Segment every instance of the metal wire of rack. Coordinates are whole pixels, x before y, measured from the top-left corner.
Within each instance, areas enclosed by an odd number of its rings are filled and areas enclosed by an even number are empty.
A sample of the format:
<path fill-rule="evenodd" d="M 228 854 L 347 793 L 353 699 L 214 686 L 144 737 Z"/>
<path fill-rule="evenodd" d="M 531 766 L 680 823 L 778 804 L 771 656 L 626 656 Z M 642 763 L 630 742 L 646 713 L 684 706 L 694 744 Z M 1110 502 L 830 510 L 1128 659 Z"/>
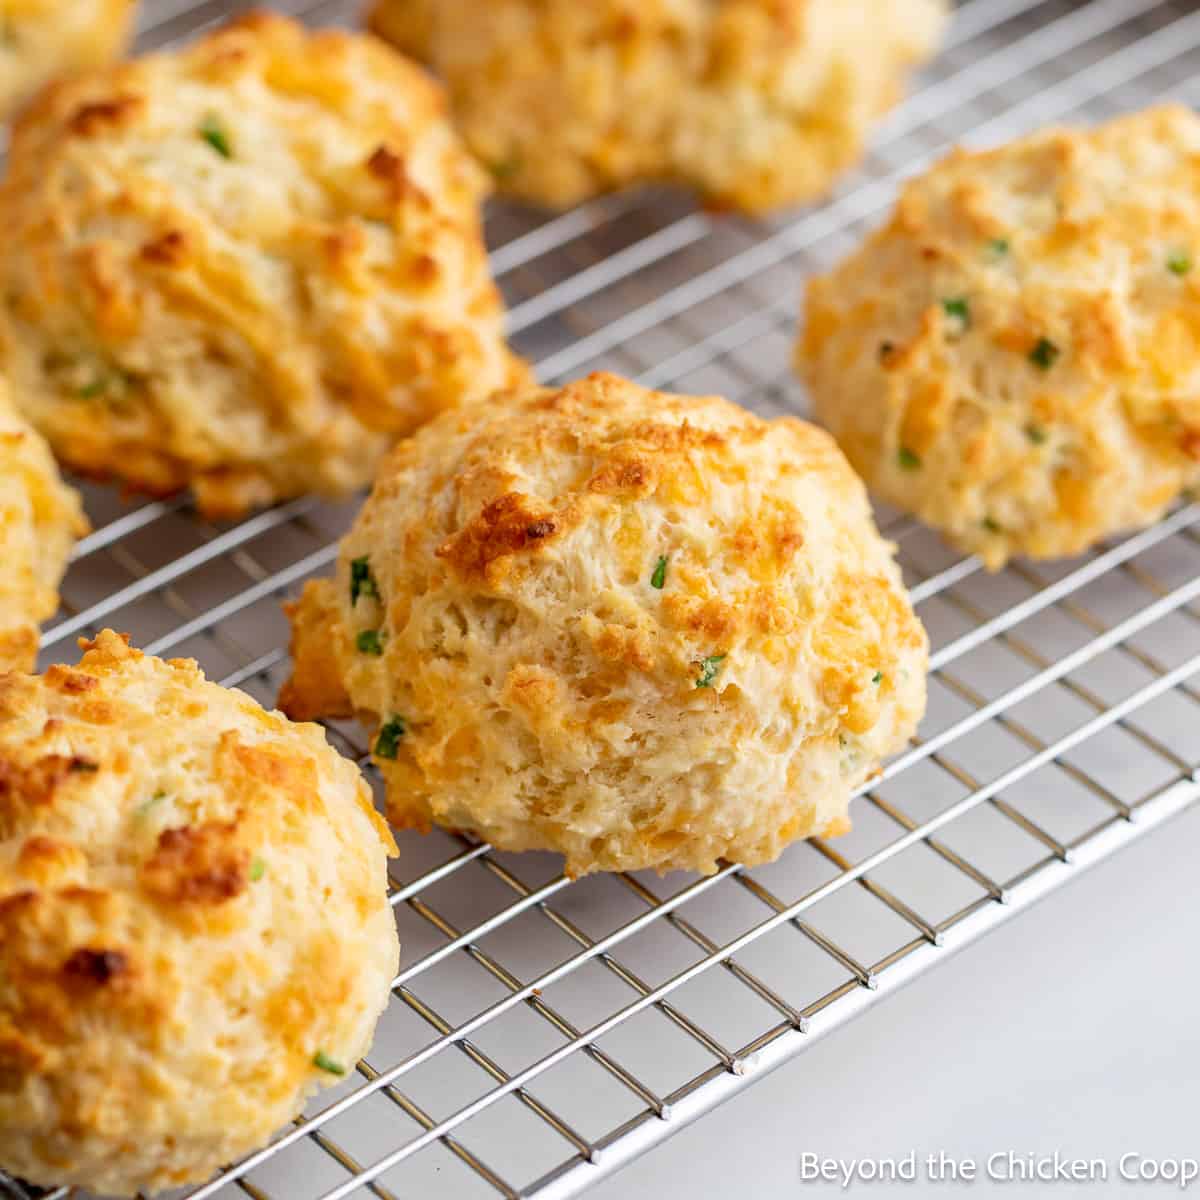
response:
<path fill-rule="evenodd" d="M 712 877 L 615 875 L 568 882 L 549 855 L 510 856 L 448 833 L 403 837 L 391 892 L 405 954 L 370 1056 L 266 1148 L 180 1197 L 338 1200 L 352 1194 L 556 1198 L 572 1196 L 1092 865 L 1138 839 L 1200 799 L 1195 740 L 1200 664 L 1200 505 L 1187 501 L 1158 525 L 1064 564 L 1019 564 L 990 577 L 912 521 L 882 511 L 933 644 L 929 713 L 917 740 L 855 802 L 855 832 L 835 843 L 813 839 L 764 869 L 726 865 Z M 1167 0 L 964 0 L 940 57 L 882 126 L 864 165 L 822 205 L 765 224 L 698 213 L 678 194 L 643 190 L 600 199 L 555 218 L 497 206 L 489 217 L 494 269 L 510 302 L 513 337 L 548 382 L 603 365 L 660 387 L 725 394 L 766 414 L 806 408 L 788 365 L 801 279 L 846 251 L 891 201 L 897 181 L 959 141 L 991 143 L 1054 120 L 1096 120 L 1170 96 L 1188 103 L 1200 94 L 1200 13 Z M 64 613 L 43 639 L 45 661 L 67 656 L 72 636 L 108 624 L 130 630 L 150 652 L 194 655 L 212 676 L 272 703 L 287 664 L 280 596 L 328 566 L 353 509 L 299 499 L 223 529 L 201 522 L 182 500 L 125 508 L 106 490 L 84 487 L 96 531 L 81 542 L 64 588 Z M 142 47 L 166 45 L 228 15 L 227 0 L 152 0 L 143 23 Z M 291 1 L 276 5 L 319 23 L 354 19 L 353 5 Z M 332 725 L 331 740 L 366 763 L 359 733 Z"/>

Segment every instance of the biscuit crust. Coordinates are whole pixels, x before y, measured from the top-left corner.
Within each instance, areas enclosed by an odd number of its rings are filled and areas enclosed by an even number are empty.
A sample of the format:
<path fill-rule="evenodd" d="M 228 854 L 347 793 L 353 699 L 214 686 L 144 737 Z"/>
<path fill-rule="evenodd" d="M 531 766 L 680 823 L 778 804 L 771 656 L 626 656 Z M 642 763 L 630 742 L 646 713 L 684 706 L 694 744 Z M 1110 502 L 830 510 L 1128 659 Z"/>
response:
<path fill-rule="evenodd" d="M 828 435 L 797 420 L 764 421 L 722 399 L 657 394 L 612 375 L 598 374 L 560 389 L 533 388 L 493 397 L 467 416 L 447 413 L 391 453 L 340 552 L 335 578 L 309 583 L 292 613 L 294 674 L 280 702 L 297 715 L 357 713 L 374 731 L 375 758 L 388 785 L 389 816 L 396 825 L 468 829 L 505 849 L 547 848 L 565 854 L 569 873 L 650 867 L 713 871 L 721 857 L 752 863 L 773 859 L 793 839 L 844 826 L 850 792 L 911 735 L 924 708 L 927 643 L 902 587 L 890 547 L 875 531 L 863 488 Z"/>
<path fill-rule="evenodd" d="M 0 210 L 8 236 L 0 277 L 0 356 L 26 411 L 66 462 L 83 474 L 117 477 L 132 489 L 163 495 L 190 486 L 206 516 L 236 516 L 248 508 L 309 491 L 340 497 L 367 482 L 390 441 L 442 409 L 505 385 L 524 372 L 502 342 L 502 304 L 488 272 L 478 213 L 487 178 L 461 147 L 446 118 L 441 90 L 421 70 L 369 36 L 332 30 L 310 32 L 282 17 L 259 13 L 243 19 L 177 52 L 152 55 L 49 88 L 17 123 Z"/>
<path fill-rule="evenodd" d="M 463 135 L 507 193 L 554 207 L 569 206 L 591 195 L 644 180 L 669 180 L 695 187 L 714 205 L 758 211 L 815 197 L 859 157 L 868 128 L 900 95 L 908 69 L 934 51 L 946 13 L 940 0 L 553 0 L 376 0 L 370 19 L 374 29 L 445 77 Z"/>
<path fill-rule="evenodd" d="M 88 529 L 78 494 L 63 482 L 46 442 L 14 409 L 7 386 L 0 379 L 0 671 L 33 669 L 38 645 L 38 624 L 53 615 L 59 604 L 57 588 L 76 540 Z"/>
<path fill-rule="evenodd" d="M 386 856 L 396 848 L 356 767 L 327 745 L 318 726 L 292 724 L 243 694 L 206 681 L 193 661 L 145 657 L 109 630 L 90 643 L 77 667 L 52 666 L 42 676 L 0 675 L 0 1164 L 44 1187 L 71 1183 L 105 1195 L 153 1191 L 199 1180 L 260 1144 L 298 1112 L 305 1098 L 346 1071 L 365 1050 L 395 974 L 399 947 L 386 889 Z"/>
<path fill-rule="evenodd" d="M 137 0 L 0 0 L 0 113 L 6 116 L 50 78 L 104 64 L 121 54 L 128 43 Z"/>
<path fill-rule="evenodd" d="M 949 541 L 997 569 L 1013 554 L 1044 558 L 1077 554 L 1104 537 L 1151 523 L 1186 489 L 1200 481 L 1200 303 L 1200 207 L 1200 117 L 1173 105 L 1126 116 L 1091 130 L 1049 129 L 983 154 L 960 150 L 905 187 L 889 222 L 829 275 L 810 281 L 797 365 L 811 390 L 817 413 L 875 492 L 942 531 Z"/>

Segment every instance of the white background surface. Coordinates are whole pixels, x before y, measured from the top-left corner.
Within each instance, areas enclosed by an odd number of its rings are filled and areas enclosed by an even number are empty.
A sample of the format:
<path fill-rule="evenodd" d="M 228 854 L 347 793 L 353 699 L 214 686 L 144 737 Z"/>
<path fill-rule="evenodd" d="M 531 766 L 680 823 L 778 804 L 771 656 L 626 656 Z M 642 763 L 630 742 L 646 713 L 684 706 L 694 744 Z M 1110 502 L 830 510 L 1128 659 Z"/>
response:
<path fill-rule="evenodd" d="M 997 1149 L 1117 1158 L 1128 1149 L 1150 1156 L 1200 1156 L 1200 912 L 1197 865 L 1200 811 L 1194 810 L 1100 866 L 831 1036 L 589 1193 L 598 1200 L 663 1200 L 678 1197 L 737 1197 L 778 1200 L 803 1194 L 872 1197 L 931 1195 L 1063 1196 L 1179 1196 L 1172 1185 L 1090 1184 L 855 1184 L 847 1194 L 835 1183 L 801 1184 L 799 1158 L 804 1149 L 844 1158 L 938 1152 L 984 1159 Z M 1200 1195 L 1199 1181 L 1183 1195 Z"/>

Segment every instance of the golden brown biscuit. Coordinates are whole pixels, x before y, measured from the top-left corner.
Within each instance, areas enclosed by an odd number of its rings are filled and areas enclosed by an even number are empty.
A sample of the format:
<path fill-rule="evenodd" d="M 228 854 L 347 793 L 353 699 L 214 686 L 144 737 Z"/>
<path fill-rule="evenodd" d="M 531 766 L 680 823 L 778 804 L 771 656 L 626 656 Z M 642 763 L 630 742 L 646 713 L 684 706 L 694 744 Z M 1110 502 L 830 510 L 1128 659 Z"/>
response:
<path fill-rule="evenodd" d="M 53 615 L 59 604 L 57 588 L 75 542 L 88 528 L 77 493 L 62 482 L 57 466 L 44 440 L 19 416 L 11 402 L 8 386 L 0 379 L 0 671 L 33 669 L 38 645 L 38 623 Z"/>
<path fill-rule="evenodd" d="M 296 716 L 359 714 L 373 729 L 374 757 L 388 785 L 389 815 L 400 826 L 444 825 L 475 832 L 503 849 L 547 848 L 565 854 L 569 873 L 640 868 L 714 870 L 721 856 L 753 864 L 776 857 L 791 839 L 844 828 L 850 792 L 911 735 L 924 708 L 927 639 L 908 602 L 889 546 L 875 532 L 864 489 L 828 435 L 795 419 L 766 422 L 720 398 L 671 396 L 600 373 L 558 390 L 534 388 L 494 397 L 467 415 L 445 414 L 391 453 L 341 550 L 335 579 L 310 583 L 292 612 L 295 671 L 280 704 Z"/>
<path fill-rule="evenodd" d="M 1015 553 L 1042 558 L 1078 553 L 1107 535 L 1155 521 L 1182 490 L 1200 481 L 1200 239 L 1200 119 L 1189 109 L 1166 106 L 1119 119 L 1089 132 L 1053 128 L 984 153 L 957 152 L 905 187 L 891 220 L 829 275 L 810 281 L 798 366 L 810 387 L 818 414 L 875 492 L 941 530 L 951 542 L 997 568 Z"/>
<path fill-rule="evenodd" d="M 602 191 L 649 179 L 676 180 L 695 187 L 716 204 L 757 211 L 814 197 L 858 157 L 872 121 L 898 99 L 908 68 L 933 52 L 945 17 L 942 0 L 566 0 L 376 0 L 370 21 L 377 31 L 445 76 L 465 140 L 492 169 L 502 190 L 536 202 L 563 207 Z"/>
<path fill-rule="evenodd" d="M 0 115 L 6 115 L 44 83 L 57 76 L 102 64 L 120 55 L 128 42 L 136 0 L 0 0 Z"/>
<path fill-rule="evenodd" d="M 394 978 L 399 947 L 386 888 L 386 857 L 395 847 L 355 766 L 331 749 L 316 726 L 296 726 L 242 694 L 206 681 L 194 662 L 145 657 L 109 630 L 90 643 L 78 667 L 53 666 L 42 676 L 0 675 L 0 1166 L 41 1185 L 76 1184 L 107 1195 L 156 1190 L 203 1178 L 268 1139 L 322 1085 L 336 1083 L 366 1049 Z"/>
<path fill-rule="evenodd" d="M 8 242 L 0 267 L 0 353 L 26 411 L 68 463 L 83 473 L 117 476 L 136 489 L 163 494 L 191 485 L 205 514 L 219 516 L 308 491 L 338 496 L 366 483 L 389 442 L 443 408 L 509 383 L 519 368 L 501 340 L 502 306 L 488 272 L 479 219 L 484 175 L 463 151 L 445 117 L 441 92 L 422 71 L 368 36 L 329 30 L 312 34 L 282 18 L 259 13 L 176 52 L 153 55 L 49 89 L 17 124 L 0 211 Z"/>

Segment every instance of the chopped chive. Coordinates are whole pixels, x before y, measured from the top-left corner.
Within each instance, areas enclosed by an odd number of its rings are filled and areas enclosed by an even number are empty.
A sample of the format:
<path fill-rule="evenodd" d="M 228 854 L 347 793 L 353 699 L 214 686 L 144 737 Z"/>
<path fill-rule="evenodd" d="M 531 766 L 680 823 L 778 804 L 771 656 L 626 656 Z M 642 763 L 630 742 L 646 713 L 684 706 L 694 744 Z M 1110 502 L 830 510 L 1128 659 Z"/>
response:
<path fill-rule="evenodd" d="M 1028 425 L 1025 429 L 1026 435 L 1031 443 L 1035 445 L 1042 445 L 1047 441 L 1048 435 L 1045 430 L 1038 426 L 1034 425 Z"/>
<path fill-rule="evenodd" d="M 660 590 L 664 588 L 668 559 L 666 556 L 660 556 L 658 559 L 650 580 L 651 586 L 656 589 Z"/>
<path fill-rule="evenodd" d="M 897 456 L 898 463 L 901 468 L 905 470 L 914 470 L 919 469 L 922 465 L 921 459 L 917 454 L 907 447 L 901 446 L 898 451 Z"/>
<path fill-rule="evenodd" d="M 359 652 L 374 656 L 382 655 L 386 638 L 386 633 L 373 629 L 359 631 L 356 638 L 356 647 Z"/>
<path fill-rule="evenodd" d="M 399 742 L 406 732 L 406 726 L 402 717 L 393 715 L 390 720 L 380 727 L 374 747 L 374 753 L 377 758 L 392 759 L 397 758 Z"/>
<path fill-rule="evenodd" d="M 261 880 L 265 873 L 266 867 L 265 861 L 260 857 L 256 856 L 251 862 L 249 870 L 249 881 L 254 882 Z"/>
<path fill-rule="evenodd" d="M 1168 258 L 1166 265 L 1171 272 L 1180 276 L 1187 274 L 1191 269 L 1193 264 L 1190 253 L 1185 250 L 1174 251 Z"/>
<path fill-rule="evenodd" d="M 520 154 L 514 151 L 502 159 L 492 161 L 487 164 L 489 171 L 497 181 L 503 182 L 512 178 L 521 171 L 522 159 Z"/>
<path fill-rule="evenodd" d="M 234 156 L 228 135 L 215 115 L 210 114 L 204 120 L 199 130 L 200 137 L 221 156 L 226 159 L 230 159 Z"/>
<path fill-rule="evenodd" d="M 877 670 L 872 677 L 872 684 L 878 685 L 882 683 L 884 677 L 881 671 Z"/>
<path fill-rule="evenodd" d="M 725 654 L 710 655 L 700 661 L 700 674 L 695 684 L 695 688 L 707 688 L 711 686 L 717 675 L 726 656 Z"/>
<path fill-rule="evenodd" d="M 982 521 L 983 526 L 989 533 L 998 534 L 1003 532 L 1002 527 L 990 516 L 986 516 Z"/>
<path fill-rule="evenodd" d="M 971 324 L 969 303 L 966 297 L 942 298 L 941 305 L 946 316 L 958 322 L 962 331 L 969 329 Z"/>
<path fill-rule="evenodd" d="M 1029 361 L 1043 371 L 1050 369 L 1058 358 L 1061 352 L 1058 346 L 1043 336 L 1037 342 L 1029 354 Z"/>
<path fill-rule="evenodd" d="M 377 583 L 370 568 L 369 556 L 362 556 L 351 561 L 350 596 L 352 607 L 361 595 L 370 598 L 379 599 L 380 595 Z"/>
<path fill-rule="evenodd" d="M 324 1051 L 318 1050 L 312 1060 L 314 1066 L 321 1070 L 334 1075 L 342 1076 L 347 1073 L 345 1066 L 330 1057 Z"/>
<path fill-rule="evenodd" d="M 155 792 L 153 796 L 139 804 L 135 810 L 135 815 L 139 818 L 144 818 L 167 797 L 167 792 L 160 790 Z"/>
<path fill-rule="evenodd" d="M 989 240 L 988 245 L 988 249 L 995 258 L 1000 258 L 1005 256 L 1009 252 L 1010 246 L 1008 239 L 1002 237 Z"/>
<path fill-rule="evenodd" d="M 119 399 L 125 396 L 139 384 L 138 377 L 113 364 L 110 370 L 100 366 L 95 369 L 88 381 L 75 388 L 75 395 L 81 399 L 93 399 L 104 397 Z"/>

